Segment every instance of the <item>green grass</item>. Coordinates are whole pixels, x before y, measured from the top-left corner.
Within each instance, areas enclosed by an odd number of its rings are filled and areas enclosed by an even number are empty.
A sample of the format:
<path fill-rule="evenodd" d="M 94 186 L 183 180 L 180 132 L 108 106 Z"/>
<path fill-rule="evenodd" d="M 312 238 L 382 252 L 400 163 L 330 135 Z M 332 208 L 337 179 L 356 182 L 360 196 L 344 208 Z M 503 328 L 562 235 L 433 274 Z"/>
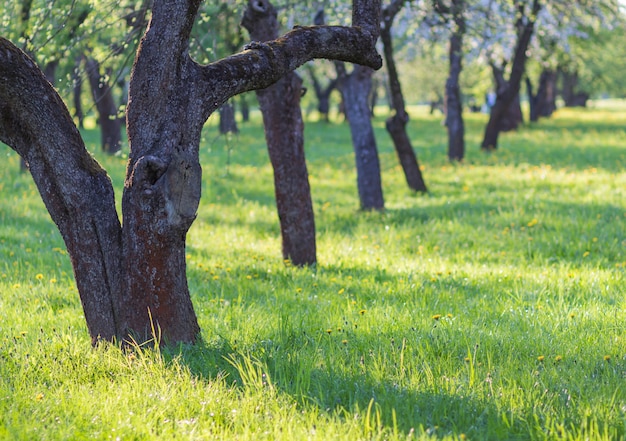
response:
<path fill-rule="evenodd" d="M 623 439 L 626 435 L 626 135 L 624 106 L 598 106 L 585 110 L 560 110 L 553 118 L 500 137 L 500 150 L 487 156 L 478 150 L 485 115 L 467 115 L 467 160 L 459 166 L 446 161 L 446 134 L 440 118 L 415 107 L 410 130 L 431 193 L 423 197 L 408 191 L 384 127 L 384 115 L 375 118 L 387 210 L 383 213 L 359 213 L 349 131 L 346 125 L 308 122 L 305 135 L 318 233 L 318 267 L 300 270 L 282 263 L 270 168 L 258 116 L 229 141 L 216 137 L 215 120 L 208 124 L 202 149 L 204 175 L 202 204 L 188 238 L 188 276 L 204 342 L 193 347 L 125 352 L 111 346 L 91 348 L 67 254 L 29 176 L 19 174 L 18 156 L 2 146 L 0 209 L 0 439 L 111 439 L 134 440 L 173 439 L 309 440 L 408 439 Z M 87 144 L 113 177 L 119 200 L 125 166 L 123 157 L 105 157 L 97 151 L 98 133 L 86 131 Z"/>

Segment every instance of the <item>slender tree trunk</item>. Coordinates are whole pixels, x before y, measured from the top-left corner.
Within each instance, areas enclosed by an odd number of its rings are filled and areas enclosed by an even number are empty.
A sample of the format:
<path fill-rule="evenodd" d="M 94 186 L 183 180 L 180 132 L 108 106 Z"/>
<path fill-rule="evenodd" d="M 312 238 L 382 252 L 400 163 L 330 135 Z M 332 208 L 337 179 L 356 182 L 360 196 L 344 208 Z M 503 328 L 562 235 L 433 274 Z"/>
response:
<path fill-rule="evenodd" d="M 317 109 L 324 121 L 329 122 L 330 98 L 331 94 L 337 87 L 337 80 L 336 78 L 328 80 L 328 84 L 324 87 L 320 82 L 314 70 L 310 65 L 307 70 L 313 84 L 313 87 L 318 103 Z"/>
<path fill-rule="evenodd" d="M 544 69 L 540 76 L 538 89 L 536 94 L 533 95 L 532 86 L 530 79 L 526 78 L 527 87 L 530 107 L 530 122 L 536 122 L 541 117 L 550 117 L 556 109 L 556 80 L 557 76 L 555 71 L 551 69 Z"/>
<path fill-rule="evenodd" d="M 223 135 L 229 133 L 239 133 L 235 117 L 235 110 L 233 105 L 231 102 L 227 102 L 219 108 L 219 132 Z"/>
<path fill-rule="evenodd" d="M 586 107 L 587 100 L 589 99 L 589 94 L 583 91 L 578 91 L 578 72 L 575 71 L 571 72 L 562 68 L 560 71 L 562 84 L 562 96 L 566 107 Z"/>
<path fill-rule="evenodd" d="M 111 87 L 109 86 L 108 81 L 101 73 L 98 61 L 92 58 L 87 58 L 85 61 L 86 70 L 89 80 L 93 97 L 98 113 L 98 119 L 101 130 L 101 142 L 103 151 L 110 154 L 114 154 L 121 149 L 121 135 L 122 121 L 118 114 L 118 109 L 113 96 Z"/>
<path fill-rule="evenodd" d="M 366 210 L 383 210 L 384 206 L 379 158 L 371 119 L 370 108 L 368 100 L 373 70 L 356 64 L 348 76 L 342 63 L 337 63 L 340 90 L 342 95 L 346 117 L 349 122 L 355 155 L 357 174 L 357 184 L 361 209 Z"/>
<path fill-rule="evenodd" d="M 450 161 L 463 161 L 465 149 L 464 138 L 464 123 L 462 113 L 462 106 L 459 79 L 462 68 L 463 37 L 465 32 L 465 21 L 463 15 L 465 7 L 464 0 L 453 0 L 451 9 L 454 28 L 451 34 L 449 44 L 449 74 L 446 84 L 446 125 L 448 132 L 448 156 Z"/>
<path fill-rule="evenodd" d="M 502 121 L 505 117 L 515 99 L 519 99 L 519 93 L 521 81 L 525 70 L 525 66 L 527 58 L 527 49 L 534 30 L 534 26 L 536 18 L 541 6 L 540 0 L 533 0 L 531 10 L 529 14 L 525 16 L 520 13 L 518 24 L 520 29 L 514 54 L 513 62 L 509 78 L 497 92 L 496 102 L 491 110 L 490 118 L 486 127 L 483 140 L 481 147 L 483 150 L 490 151 L 496 149 L 499 134 L 502 129 Z"/>
<path fill-rule="evenodd" d="M 294 72 L 290 72 L 270 87 L 257 91 L 257 95 L 263 117 L 268 150 L 274 173 L 275 194 L 282 239 L 282 255 L 297 266 L 316 264 L 315 222 L 304 149 L 304 125 L 300 105 L 300 100 L 302 93 L 302 79 Z M 275 8 L 266 0 L 254 0 L 249 2 L 242 23 L 254 41 L 269 41 L 277 38 L 279 29 Z"/>
<path fill-rule="evenodd" d="M 78 121 L 78 127 L 82 129 L 84 128 L 84 115 L 82 107 L 82 85 L 83 79 L 80 70 L 80 65 L 82 61 L 82 56 L 76 58 L 72 75 L 72 82 L 73 86 L 72 91 L 73 102 L 75 111 L 74 114 Z"/>
<path fill-rule="evenodd" d="M 404 1 L 394 0 L 391 4 L 383 9 L 383 18 L 381 28 L 381 39 L 383 43 L 384 56 L 388 73 L 390 97 L 391 103 L 394 113 L 386 122 L 386 128 L 391 137 L 407 183 L 410 189 L 421 192 L 426 192 L 427 188 L 420 170 L 417 158 L 406 130 L 409 119 L 409 115 L 406 111 L 404 99 L 393 54 L 393 47 L 391 29 L 395 16 L 400 10 Z"/>

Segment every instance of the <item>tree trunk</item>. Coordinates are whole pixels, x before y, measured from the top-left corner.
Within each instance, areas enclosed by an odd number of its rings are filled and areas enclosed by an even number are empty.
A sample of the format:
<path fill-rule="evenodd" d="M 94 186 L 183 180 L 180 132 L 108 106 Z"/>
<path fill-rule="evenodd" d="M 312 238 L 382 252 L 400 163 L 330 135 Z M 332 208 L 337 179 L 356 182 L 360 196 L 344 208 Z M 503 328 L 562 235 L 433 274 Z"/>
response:
<path fill-rule="evenodd" d="M 82 129 L 84 128 L 84 115 L 82 107 L 82 76 L 80 70 L 80 65 L 82 61 L 82 56 L 77 57 L 74 65 L 74 69 L 72 73 L 72 82 L 73 86 L 72 90 L 73 94 L 74 114 L 78 121 L 78 127 Z"/>
<path fill-rule="evenodd" d="M 312 82 L 315 95 L 318 101 L 317 109 L 324 121 L 329 122 L 330 98 L 331 94 L 337 87 L 337 79 L 329 79 L 328 83 L 325 87 L 321 84 L 312 66 L 308 66 L 308 72 Z"/>
<path fill-rule="evenodd" d="M 416 155 L 411 144 L 406 128 L 410 117 L 406 111 L 404 99 L 393 54 L 393 47 L 391 29 L 395 16 L 400 10 L 404 2 L 398 0 L 394 0 L 391 4 L 384 8 L 381 29 L 381 37 L 389 81 L 390 99 L 394 113 L 386 122 L 386 128 L 391 137 L 407 183 L 410 189 L 421 192 L 427 192 L 427 188 L 421 173 Z"/>
<path fill-rule="evenodd" d="M 316 264 L 315 222 L 304 149 L 304 125 L 300 105 L 300 100 L 302 93 L 302 79 L 294 72 L 290 72 L 270 87 L 257 91 L 257 95 L 263 117 L 268 150 L 274 173 L 275 194 L 282 239 L 282 253 L 284 258 L 299 266 Z M 254 0 L 249 2 L 241 24 L 249 31 L 251 39 L 258 41 L 275 40 L 278 36 L 279 26 L 276 17 L 276 10 L 268 0 Z"/>
<path fill-rule="evenodd" d="M 235 117 L 235 110 L 233 105 L 230 101 L 222 105 L 219 109 L 219 132 L 223 135 L 229 133 L 239 133 Z"/>
<path fill-rule="evenodd" d="M 583 91 L 578 91 L 578 72 L 575 71 L 571 72 L 562 68 L 560 71 L 562 84 L 562 96 L 566 107 L 586 107 L 587 100 L 589 99 L 589 94 Z"/>
<path fill-rule="evenodd" d="M 502 121 L 506 116 L 515 100 L 519 100 L 519 93 L 521 81 L 525 70 L 525 66 L 527 58 L 527 49 L 534 30 L 534 25 L 536 18 L 541 6 L 540 0 L 533 0 L 531 10 L 529 14 L 524 17 L 522 10 L 518 19 L 519 32 L 510 75 L 508 81 L 504 81 L 503 87 L 498 87 L 496 101 L 491 110 L 490 118 L 486 127 L 483 140 L 481 147 L 483 150 L 490 151 L 497 148 L 497 142 L 499 134 L 502 129 Z M 512 120 L 521 116 L 521 109 L 519 113 L 515 107 L 513 113 L 519 115 Z M 492 67 L 495 73 L 497 68 L 492 63 Z"/>
<path fill-rule="evenodd" d="M 368 99 L 371 86 L 372 68 L 356 65 L 348 76 L 342 63 L 337 63 L 340 90 L 342 95 L 346 117 L 349 122 L 355 155 L 357 174 L 357 184 L 360 201 L 361 210 L 384 210 L 384 202 L 377 146 L 371 121 L 370 107 Z"/>
<path fill-rule="evenodd" d="M 138 49 L 131 77 L 127 110 L 127 124 L 130 150 L 122 203 L 123 226 L 119 222 L 110 178 L 87 151 L 65 105 L 32 60 L 7 40 L 0 37 L 0 140 L 15 149 L 28 163 L 41 195 L 68 248 L 92 341 L 134 338 L 139 344 L 156 336 L 159 343 L 195 342 L 200 332 L 190 297 L 186 277 L 185 246 L 186 234 L 196 215 L 201 189 L 201 172 L 198 153 L 202 128 L 209 116 L 231 97 L 244 92 L 268 87 L 289 72 L 313 58 L 337 59 L 380 68 L 381 60 L 375 50 L 379 24 L 379 1 L 353 0 L 353 27 L 328 26 L 296 28 L 277 41 L 249 45 L 244 51 L 205 66 L 198 65 L 188 55 L 188 42 L 200 0 L 176 1 L 154 0 L 150 24 Z"/>
<path fill-rule="evenodd" d="M 242 94 L 239 101 L 240 103 L 240 111 L 242 116 L 242 120 L 244 123 L 249 121 L 250 117 L 250 108 L 247 97 L 247 94 Z"/>
<path fill-rule="evenodd" d="M 109 154 L 114 154 L 121 149 L 121 136 L 122 120 L 118 115 L 118 109 L 113 96 L 112 91 L 105 76 L 101 75 L 99 62 L 92 58 L 86 58 L 85 63 L 87 75 L 89 80 L 93 97 L 98 113 L 98 119 L 101 130 L 101 140 L 102 150 Z"/>
<path fill-rule="evenodd" d="M 536 94 L 533 95 L 532 84 L 528 76 L 526 79 L 527 89 L 530 108 L 530 121 L 534 122 L 538 121 L 539 117 L 550 117 L 556 109 L 556 80 L 557 76 L 555 71 L 551 69 L 544 69 L 540 76 L 538 89 Z"/>
<path fill-rule="evenodd" d="M 446 125 L 448 132 L 448 156 L 450 161 L 462 161 L 464 157 L 465 146 L 464 141 L 464 123 L 462 113 L 462 106 L 459 79 L 462 68 L 463 37 L 465 32 L 465 21 L 463 15 L 465 7 L 464 0 L 453 0 L 451 10 L 454 27 L 450 37 L 449 46 L 449 74 L 446 84 Z"/>

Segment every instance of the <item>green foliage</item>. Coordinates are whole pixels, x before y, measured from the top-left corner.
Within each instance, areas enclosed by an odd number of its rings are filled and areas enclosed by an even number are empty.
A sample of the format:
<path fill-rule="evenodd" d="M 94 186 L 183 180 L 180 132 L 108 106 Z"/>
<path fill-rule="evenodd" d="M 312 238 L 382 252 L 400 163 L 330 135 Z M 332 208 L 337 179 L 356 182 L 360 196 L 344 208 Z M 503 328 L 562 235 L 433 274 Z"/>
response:
<path fill-rule="evenodd" d="M 381 155 L 387 212 L 359 213 L 349 129 L 344 124 L 307 123 L 305 134 L 318 232 L 319 266 L 300 270 L 282 262 L 271 175 L 258 114 L 229 143 L 217 136 L 215 117 L 209 121 L 201 151 L 204 172 L 202 204 L 188 238 L 188 277 L 203 333 L 203 343 L 193 347 L 121 350 L 111 344 L 91 349 L 68 258 L 29 176 L 18 173 L 18 158 L 4 146 L 0 190 L 0 396 L 0 439 L 339 439 L 617 439 L 624 438 L 626 354 L 626 252 L 626 140 L 624 107 L 606 107 L 589 110 L 559 110 L 554 118 L 503 136 L 499 152 L 486 156 L 478 148 L 485 115 L 467 115 L 468 154 L 464 165 L 450 165 L 446 159 L 446 132 L 439 119 L 416 107 L 409 129 L 432 193 L 418 197 L 408 192 L 384 127 L 383 111 L 375 121 Z M 124 159 L 100 154 L 96 131 L 85 132 L 89 147 L 109 171 L 118 192 L 123 186 Z M 233 142 L 228 175 L 224 170 Z"/>

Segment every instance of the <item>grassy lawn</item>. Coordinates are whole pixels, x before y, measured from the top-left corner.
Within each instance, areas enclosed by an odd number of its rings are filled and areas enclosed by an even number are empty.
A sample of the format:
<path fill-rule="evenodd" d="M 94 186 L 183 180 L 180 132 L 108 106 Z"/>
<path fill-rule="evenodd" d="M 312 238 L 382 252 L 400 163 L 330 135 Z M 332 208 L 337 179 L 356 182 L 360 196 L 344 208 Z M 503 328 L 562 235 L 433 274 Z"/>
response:
<path fill-rule="evenodd" d="M 384 126 L 384 110 L 375 120 L 382 166 L 386 212 L 359 213 L 354 166 L 348 126 L 338 123 L 307 122 L 305 135 L 318 235 L 318 267 L 299 270 L 282 262 L 271 172 L 258 115 L 229 140 L 216 136 L 216 120 L 209 121 L 201 153 L 204 173 L 202 204 L 188 238 L 188 277 L 204 341 L 193 347 L 125 352 L 111 345 L 92 349 L 64 245 L 29 176 L 20 174 L 18 155 L 2 145 L 0 193 L 0 440 L 112 439 L 130 440 L 179 439 L 297 440 L 420 439 L 624 439 L 626 429 L 626 107 L 600 104 L 585 110 L 559 110 L 555 117 L 500 137 L 500 150 L 488 155 L 478 149 L 486 116 L 466 115 L 467 158 L 463 165 L 450 165 L 446 158 L 446 133 L 440 118 L 414 107 L 410 131 L 430 193 L 424 196 L 409 193 Z M 89 148 L 110 173 L 120 199 L 125 167 L 124 157 L 105 157 L 98 152 L 99 134 L 93 129 L 84 132 Z"/>

